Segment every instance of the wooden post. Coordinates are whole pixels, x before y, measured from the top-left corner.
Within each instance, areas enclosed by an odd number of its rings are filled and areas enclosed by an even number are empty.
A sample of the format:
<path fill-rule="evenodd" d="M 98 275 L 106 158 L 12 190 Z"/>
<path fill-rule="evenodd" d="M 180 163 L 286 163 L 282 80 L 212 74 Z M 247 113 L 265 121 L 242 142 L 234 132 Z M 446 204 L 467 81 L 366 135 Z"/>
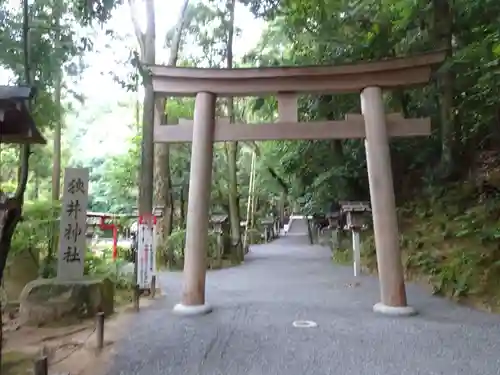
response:
<path fill-rule="evenodd" d="M 354 276 L 356 277 L 360 276 L 361 272 L 361 261 L 360 252 L 361 248 L 360 241 L 360 232 L 357 230 L 352 230 L 352 235 L 353 257 L 353 262 Z"/>
<path fill-rule="evenodd" d="M 311 219 L 307 218 L 306 220 L 308 233 L 308 237 L 309 239 L 310 245 L 314 245 L 314 240 L 312 232 L 313 221 L 314 222 L 312 218 Z"/>
<path fill-rule="evenodd" d="M 412 315 L 416 313 L 415 309 L 407 305 L 404 277 L 399 244 L 399 236 L 391 164 L 390 154 L 382 94 L 382 90 L 378 87 L 368 87 L 361 92 L 361 105 L 365 123 L 367 164 L 374 229 L 381 298 L 381 302 L 376 304 L 373 308 L 375 312 L 393 315 Z"/>
<path fill-rule="evenodd" d="M 185 258 L 183 274 L 184 282 L 182 302 L 174 307 L 174 312 L 183 315 L 197 315 L 211 312 L 211 306 L 205 303 L 205 283 L 207 262 L 209 218 L 209 210 L 213 153 L 213 139 L 215 123 L 215 103 L 216 97 L 213 93 L 202 92 L 197 94 L 195 103 L 193 137 L 191 159 L 188 208 L 187 216 Z"/>
<path fill-rule="evenodd" d="M 333 252 L 336 252 L 340 247 L 340 228 L 334 228 L 332 232 L 332 248 Z"/>
<path fill-rule="evenodd" d="M 104 346 L 104 321 L 105 317 L 104 312 L 100 312 L 96 314 L 96 346 L 98 351 L 102 350 Z"/>
<path fill-rule="evenodd" d="M 47 356 L 43 356 L 39 358 L 38 358 L 34 361 L 34 365 L 33 374 L 36 375 L 48 375 L 48 360 Z"/>
<path fill-rule="evenodd" d="M 153 275 L 151 281 L 151 298 L 154 299 L 156 295 L 156 275 Z"/>

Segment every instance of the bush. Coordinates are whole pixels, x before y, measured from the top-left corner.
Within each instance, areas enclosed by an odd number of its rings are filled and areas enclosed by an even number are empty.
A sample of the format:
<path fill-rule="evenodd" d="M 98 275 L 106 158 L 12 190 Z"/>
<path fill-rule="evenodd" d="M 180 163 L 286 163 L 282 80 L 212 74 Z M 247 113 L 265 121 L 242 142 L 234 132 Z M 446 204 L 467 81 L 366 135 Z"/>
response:
<path fill-rule="evenodd" d="M 184 263 L 184 259 L 185 241 L 186 233 L 185 229 L 177 229 L 179 230 L 174 230 L 168 238 L 164 246 L 158 246 L 157 251 L 157 255 L 159 264 L 172 268 L 182 268 Z M 210 231 L 208 241 L 208 262 L 209 264 L 211 259 L 217 258 L 217 233 Z"/>
<path fill-rule="evenodd" d="M 434 294 L 442 295 L 458 300 L 479 300 L 480 305 L 488 304 L 488 308 L 500 309 L 500 297 L 498 290 L 500 263 L 500 247 L 498 243 L 500 236 L 499 224 L 500 212 L 500 196 L 489 197 L 483 202 L 469 184 L 447 186 L 446 194 L 435 189 L 407 204 L 398 210 L 401 230 L 400 242 L 406 278 L 425 281 L 431 287 Z M 364 236 L 363 247 L 363 263 L 369 269 L 376 271 L 377 267 L 374 241 L 372 232 Z"/>
<path fill-rule="evenodd" d="M 250 228 L 248 231 L 247 238 L 248 244 L 260 244 L 264 243 L 264 240 L 262 234 L 263 232 L 264 231 L 258 228 Z M 244 233 L 242 233 L 242 236 L 244 236 Z"/>
<path fill-rule="evenodd" d="M 22 220 L 18 224 L 14 235 L 12 241 L 9 259 L 17 254 L 27 251 L 31 253 L 34 261 L 40 266 L 42 259 L 46 258 L 52 245 L 53 237 L 57 240 L 59 231 L 58 218 L 61 206 L 50 201 L 28 201 L 24 203 Z M 55 276 L 56 270 L 56 264 L 53 260 L 50 264 L 44 264 L 44 274 L 48 277 Z"/>
<path fill-rule="evenodd" d="M 54 218 L 59 216 L 60 206 L 48 201 L 39 201 L 37 202 L 27 202 L 24 204 L 22 221 L 17 226 L 12 242 L 11 250 L 13 253 L 28 250 L 37 250 L 45 254 L 48 250 L 54 229 L 58 230 L 58 220 Z"/>
<path fill-rule="evenodd" d="M 112 248 L 104 250 L 103 256 L 98 256 L 89 251 L 87 251 L 85 259 L 84 274 L 89 276 L 104 277 L 108 277 L 114 284 L 116 289 L 132 289 L 134 284 L 133 275 L 128 275 L 124 273 L 120 272 L 122 268 L 127 262 L 124 260 L 119 258 L 114 261 L 112 259 Z"/>

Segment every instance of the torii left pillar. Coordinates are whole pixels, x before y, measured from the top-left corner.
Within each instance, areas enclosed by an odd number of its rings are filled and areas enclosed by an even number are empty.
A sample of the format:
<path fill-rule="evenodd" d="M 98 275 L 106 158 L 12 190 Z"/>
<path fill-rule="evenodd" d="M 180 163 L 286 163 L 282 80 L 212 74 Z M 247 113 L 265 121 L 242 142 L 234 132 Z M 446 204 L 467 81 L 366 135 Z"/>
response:
<path fill-rule="evenodd" d="M 182 301 L 174 307 L 174 313 L 181 315 L 199 315 L 208 313 L 213 309 L 205 300 L 205 284 L 207 263 L 209 210 L 212 170 L 213 152 L 213 138 L 215 127 L 215 105 L 216 97 L 213 93 L 202 92 L 197 94 L 195 103 L 189 187 L 189 194 L 186 231 L 186 242 L 184 258 L 184 268 L 183 273 L 184 281 L 182 297 Z"/>

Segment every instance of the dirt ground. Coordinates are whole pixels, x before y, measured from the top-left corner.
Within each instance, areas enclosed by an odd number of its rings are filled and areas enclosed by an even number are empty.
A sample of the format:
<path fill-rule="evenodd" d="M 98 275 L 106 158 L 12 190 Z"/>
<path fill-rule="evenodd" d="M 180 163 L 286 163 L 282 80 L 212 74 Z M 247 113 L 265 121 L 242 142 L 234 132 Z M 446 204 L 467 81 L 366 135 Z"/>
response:
<path fill-rule="evenodd" d="M 136 314 L 133 310 L 131 305 L 125 305 L 116 308 L 116 313 L 105 320 L 104 341 L 104 349 L 99 352 L 97 346 L 94 320 L 84 321 L 78 324 L 65 327 L 20 327 L 12 313 L 4 317 L 4 332 L 3 361 L 1 375 L 26 375 L 29 370 L 33 369 L 33 360 L 42 355 L 48 356 L 49 366 L 49 374 L 94 375 L 104 375 L 113 355 L 113 346 L 129 325 L 129 321 Z M 147 297 L 143 297 L 140 304 L 141 308 L 146 308 L 156 301 Z M 156 300 L 164 297 L 158 292 L 156 292 Z"/>

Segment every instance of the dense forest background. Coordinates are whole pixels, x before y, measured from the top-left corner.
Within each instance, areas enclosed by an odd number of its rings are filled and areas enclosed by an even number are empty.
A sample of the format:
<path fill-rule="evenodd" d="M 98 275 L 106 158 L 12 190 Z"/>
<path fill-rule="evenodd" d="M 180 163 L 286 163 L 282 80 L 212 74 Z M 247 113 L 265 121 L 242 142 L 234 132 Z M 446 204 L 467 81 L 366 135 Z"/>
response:
<path fill-rule="evenodd" d="M 223 67 L 328 64 L 340 64 L 422 53 L 435 49 L 446 49 L 448 57 L 428 87 L 396 91 L 385 94 L 387 112 L 401 112 L 407 117 L 432 117 L 431 137 L 391 140 L 391 148 L 395 189 L 400 213 L 401 241 L 408 278 L 419 278 L 432 287 L 434 292 L 479 302 L 481 306 L 498 307 L 496 287 L 500 264 L 500 151 L 500 3 L 493 0 L 306 1 L 184 0 L 177 23 L 163 35 L 157 31 L 162 15 L 152 0 L 119 2 L 108 0 L 34 0 L 30 2 L 30 61 L 33 80 L 39 91 L 35 104 L 35 119 L 50 142 L 48 146 L 34 146 L 30 164 L 30 177 L 25 196 L 25 221 L 19 225 L 13 252 L 35 249 L 53 261 L 54 236 L 52 212 L 60 197 L 61 169 L 67 166 L 91 167 L 91 195 L 88 210 L 128 214 L 140 205 L 138 183 L 141 177 L 141 142 L 144 127 L 152 126 L 150 85 L 141 70 L 141 64 L 154 62 L 172 65 Z M 369 200 L 364 144 L 358 140 L 216 144 L 213 169 L 212 212 L 226 212 L 231 218 L 232 242 L 238 255 L 241 241 L 239 222 L 246 217 L 249 192 L 256 196 L 256 217 L 266 215 L 272 206 L 299 205 L 304 212 L 322 212 L 332 200 Z M 189 177 L 190 145 L 155 146 L 154 203 L 163 207 L 162 246 L 167 262 L 175 262 L 171 247 L 174 240 L 182 243 Z M 22 9 L 15 1 L 0 0 L 0 80 L 24 83 L 21 27 Z M 86 57 L 100 48 L 117 56 L 116 67 L 101 67 L 127 94 L 111 108 L 77 91 L 86 72 L 98 63 Z M 301 120 L 342 119 L 346 113 L 360 113 L 359 95 L 301 96 L 299 114 Z M 224 103 L 221 114 L 246 122 L 271 121 L 277 116 L 276 98 L 244 98 Z M 265 25 L 259 43 L 238 58 L 232 54 L 244 25 L 235 25 L 235 12 L 246 7 Z M 18 181 L 19 147 L 1 145 L 0 186 L 3 192 L 12 193 Z M 164 103 L 168 122 L 193 115 L 193 99 L 170 99 Z M 366 269 L 376 270 L 372 236 L 365 235 L 364 257 Z M 117 16 L 126 14 L 133 40 L 116 32 L 113 26 Z M 251 193 L 249 182 L 254 157 L 257 189 Z M 145 14 L 143 25 L 136 15 Z M 336 260 L 348 260 L 347 252 Z"/>

